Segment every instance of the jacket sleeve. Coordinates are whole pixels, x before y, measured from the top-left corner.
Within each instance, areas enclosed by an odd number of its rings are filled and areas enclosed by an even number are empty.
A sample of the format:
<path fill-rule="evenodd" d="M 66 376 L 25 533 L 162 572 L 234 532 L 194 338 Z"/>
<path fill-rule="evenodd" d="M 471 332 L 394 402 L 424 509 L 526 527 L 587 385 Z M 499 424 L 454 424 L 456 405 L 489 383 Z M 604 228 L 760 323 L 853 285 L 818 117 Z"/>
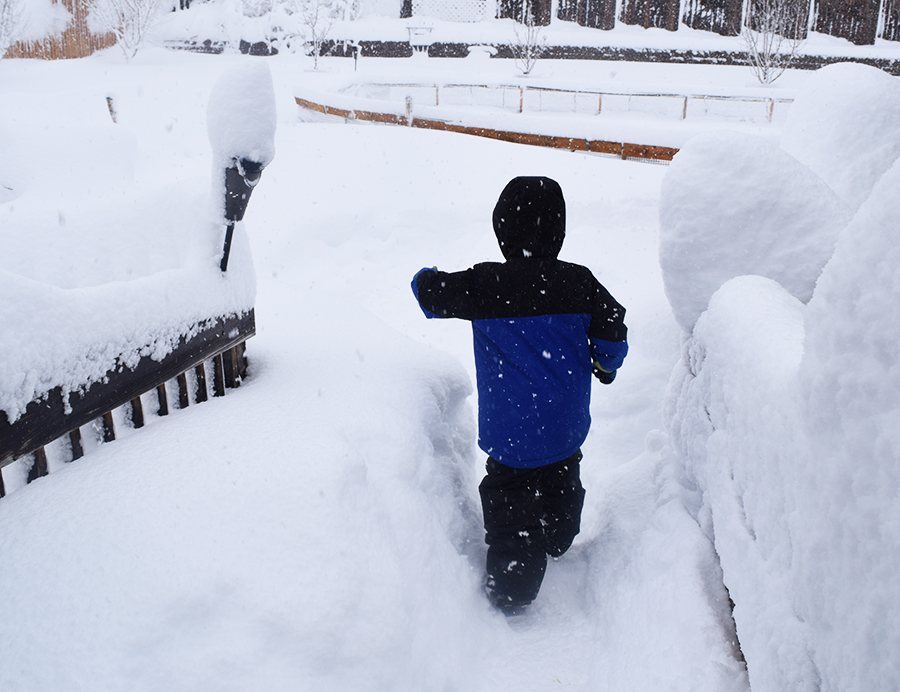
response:
<path fill-rule="evenodd" d="M 589 336 L 592 361 L 603 371 L 610 373 L 614 372 L 620 368 L 628 351 L 627 336 L 627 328 L 624 322 L 625 308 L 620 305 L 603 286 L 597 283 L 595 287 L 592 315 Z"/>
<path fill-rule="evenodd" d="M 475 287 L 475 273 L 472 269 L 461 272 L 450 273 L 442 272 L 432 268 L 424 268 L 414 276 L 411 287 L 420 306 L 427 318 L 458 318 L 470 320 L 475 319 L 477 294 Z"/>

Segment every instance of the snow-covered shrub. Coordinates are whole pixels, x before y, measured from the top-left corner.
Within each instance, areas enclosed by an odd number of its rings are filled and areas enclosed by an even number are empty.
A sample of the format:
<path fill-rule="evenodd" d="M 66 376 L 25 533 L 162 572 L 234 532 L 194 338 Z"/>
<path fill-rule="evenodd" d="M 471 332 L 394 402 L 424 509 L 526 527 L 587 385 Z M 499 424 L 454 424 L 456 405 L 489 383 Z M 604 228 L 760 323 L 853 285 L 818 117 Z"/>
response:
<path fill-rule="evenodd" d="M 669 431 L 687 477 L 697 483 L 704 501 L 698 516 L 720 555 L 724 580 L 735 603 L 734 617 L 753 692 L 899 689 L 900 685 L 900 628 L 900 503 L 900 239 L 896 221 L 900 214 L 900 161 L 896 161 L 868 190 L 854 189 L 866 197 L 852 219 L 838 234 L 832 255 L 818 277 L 806 307 L 777 282 L 756 275 L 733 278 L 717 289 L 684 342 L 683 356 L 672 377 L 665 407 Z M 854 95 L 874 107 L 820 117 L 825 102 L 800 99 L 794 117 L 811 108 L 800 151 L 830 172 L 824 141 L 866 116 L 861 131 L 890 133 L 886 104 L 893 89 L 871 72 L 859 79 L 869 85 Z M 812 208 L 802 203 L 795 217 L 781 213 L 781 194 L 763 184 L 748 158 L 720 148 L 718 165 L 711 150 L 705 162 L 729 181 L 746 180 L 758 209 L 744 208 L 745 214 L 780 222 L 782 235 L 801 237 Z M 692 272 L 689 256 L 696 254 L 695 269 L 703 277 L 703 260 L 725 262 L 728 254 L 712 255 L 706 250 L 713 233 L 692 246 L 686 236 L 660 254 L 668 262 L 667 293 L 671 282 L 683 290 L 669 293 L 676 310 L 700 305 L 688 292 L 689 276 L 673 279 L 672 271 Z M 897 154 L 840 146 L 843 164 L 860 172 Z M 699 184 L 691 186 L 678 175 L 665 186 L 680 185 L 698 215 L 712 199 Z M 672 214 L 671 199 L 663 205 L 661 217 Z M 689 220 L 691 206 L 684 202 L 681 216 Z M 840 207 L 823 194 L 824 204 L 839 211 Z M 866 170 L 869 181 L 879 173 Z M 751 252 L 738 245 L 738 255 Z M 779 186 L 787 179 L 775 174 Z"/>
<path fill-rule="evenodd" d="M 715 291 L 732 277 L 755 273 L 773 279 L 802 301 L 809 301 L 819 272 L 830 257 L 837 235 L 849 219 L 849 212 L 832 191 L 806 167 L 762 138 L 724 131 L 691 139 L 676 155 L 664 180 L 660 203 L 660 259 L 666 293 L 680 326 L 689 333 Z"/>
<path fill-rule="evenodd" d="M 819 70 L 807 80 L 791 107 L 782 130 L 781 147 L 815 172 L 855 211 L 868 196 L 874 185 L 900 155 L 900 80 L 878 69 L 855 63 L 839 63 Z"/>
<path fill-rule="evenodd" d="M 242 6 L 243 14 L 248 17 L 259 17 L 271 12 L 274 6 L 274 0 L 242 0 Z"/>
<path fill-rule="evenodd" d="M 733 600 L 737 634 L 747 663 L 751 689 L 755 692 L 815 692 L 817 671 L 808 651 L 812 634 L 794 610 L 798 585 L 792 581 L 793 548 L 790 527 L 795 505 L 793 472 L 799 454 L 805 454 L 800 413 L 797 406 L 797 372 L 803 351 L 803 305 L 775 282 L 757 275 L 731 279 L 716 292 L 685 344 L 683 358 L 673 374 L 666 406 L 670 438 L 687 472 L 702 491 L 703 506 L 698 519 L 713 541 L 721 562 L 724 581 Z"/>
<path fill-rule="evenodd" d="M 800 375 L 806 401 L 810 448 L 798 466 L 797 502 L 794 537 L 796 557 L 797 608 L 814 632 L 813 649 L 825 690 L 875 690 L 900 689 L 900 626 L 900 412 L 900 236 L 897 221 L 900 216 L 900 163 L 895 163 L 879 182 L 839 240 L 833 257 L 823 272 L 806 313 L 805 353 Z"/>

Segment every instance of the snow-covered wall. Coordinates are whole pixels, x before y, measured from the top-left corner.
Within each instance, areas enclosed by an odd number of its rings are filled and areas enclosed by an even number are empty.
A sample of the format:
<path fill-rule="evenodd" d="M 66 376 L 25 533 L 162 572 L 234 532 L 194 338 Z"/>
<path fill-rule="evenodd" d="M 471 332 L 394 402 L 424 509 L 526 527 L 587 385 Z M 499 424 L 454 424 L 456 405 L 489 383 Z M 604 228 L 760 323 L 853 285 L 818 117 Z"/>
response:
<path fill-rule="evenodd" d="M 852 192 L 820 165 L 799 175 L 800 161 L 744 142 L 721 140 L 717 158 L 709 139 L 686 146 L 667 175 L 661 210 L 661 257 L 668 296 L 685 330 L 683 357 L 671 379 L 666 413 L 672 439 L 687 472 L 704 493 L 701 521 L 719 553 L 753 692 L 792 690 L 884 690 L 900 688 L 900 628 L 900 456 L 900 249 L 896 219 L 900 217 L 900 164 L 889 150 L 899 134 L 893 86 L 869 68 L 856 65 L 827 67 L 816 74 L 790 114 L 796 118 L 823 100 L 836 105 L 803 128 L 796 122 L 785 127 L 785 151 L 839 150 L 871 122 L 867 135 L 885 144 L 860 148 L 842 163 L 853 169 L 888 171 L 853 181 Z M 806 179 L 806 193 L 815 192 L 824 207 L 839 209 L 813 173 L 820 173 L 857 212 L 849 223 L 807 223 L 813 202 L 786 183 L 788 173 Z M 735 205 L 754 219 L 751 230 L 770 251 L 759 255 L 745 235 L 732 233 L 739 220 L 722 212 Z M 730 164 L 736 176 L 750 172 L 745 185 L 728 187 L 720 182 Z M 821 258 L 831 254 L 817 278 L 800 256 Z M 703 206 L 703 177 L 717 192 L 718 202 Z M 760 170 L 769 170 L 776 189 L 758 178 Z M 785 212 L 792 202 L 802 212 L 793 219 Z M 870 85 L 845 99 L 850 85 Z M 799 281 L 812 295 L 799 295 L 792 286 Z M 694 205 L 673 195 L 673 189 L 693 198 Z M 860 100 L 872 117 L 860 119 Z M 841 225 L 834 248 L 830 230 Z M 768 216 L 778 225 L 766 232 Z M 686 208 L 695 216 L 688 225 Z"/>

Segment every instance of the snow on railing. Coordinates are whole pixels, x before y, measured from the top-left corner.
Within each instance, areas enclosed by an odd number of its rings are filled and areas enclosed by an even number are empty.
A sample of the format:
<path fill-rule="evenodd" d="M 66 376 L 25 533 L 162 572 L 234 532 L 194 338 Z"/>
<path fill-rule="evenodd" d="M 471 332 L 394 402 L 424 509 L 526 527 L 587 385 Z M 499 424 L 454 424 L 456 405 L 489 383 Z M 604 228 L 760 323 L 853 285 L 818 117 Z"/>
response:
<path fill-rule="evenodd" d="M 211 319 L 192 330 L 193 336 L 183 336 L 176 347 L 160 362 L 147 354 L 131 369 L 114 363 L 104 379 L 83 390 L 66 392 L 59 385 L 43 397 L 28 404 L 24 413 L 12 422 L 6 411 L 0 411 L 0 470 L 22 457 L 33 455 L 33 462 L 27 476 L 28 483 L 49 473 L 46 446 L 63 438 L 68 449 L 61 452 L 72 462 L 84 455 L 85 448 L 80 428 L 90 425 L 101 442 L 112 442 L 116 437 L 113 411 L 124 406 L 126 418 L 134 429 L 144 426 L 144 399 L 150 404 L 155 399 L 157 416 L 166 416 L 170 413 L 169 390 L 177 395 L 177 409 L 209 399 L 210 386 L 207 380 L 207 363 L 213 367 L 212 396 L 224 396 L 226 389 L 238 387 L 247 370 L 245 341 L 256 333 L 254 309 L 242 314 Z M 0 472 L 0 498 L 5 495 L 6 489 Z"/>

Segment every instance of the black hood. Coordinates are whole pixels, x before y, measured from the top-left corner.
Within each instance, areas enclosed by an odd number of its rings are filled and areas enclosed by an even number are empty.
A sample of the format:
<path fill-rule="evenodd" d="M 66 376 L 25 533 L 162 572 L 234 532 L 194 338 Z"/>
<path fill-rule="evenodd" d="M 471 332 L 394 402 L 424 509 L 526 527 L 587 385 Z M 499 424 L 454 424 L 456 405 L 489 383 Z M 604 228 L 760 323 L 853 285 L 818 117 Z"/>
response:
<path fill-rule="evenodd" d="M 544 177 L 517 177 L 510 181 L 502 192 L 493 212 L 493 227 L 505 259 L 532 257 L 555 259 L 561 249 L 565 235 L 565 203 L 561 189 L 557 181 Z"/>

